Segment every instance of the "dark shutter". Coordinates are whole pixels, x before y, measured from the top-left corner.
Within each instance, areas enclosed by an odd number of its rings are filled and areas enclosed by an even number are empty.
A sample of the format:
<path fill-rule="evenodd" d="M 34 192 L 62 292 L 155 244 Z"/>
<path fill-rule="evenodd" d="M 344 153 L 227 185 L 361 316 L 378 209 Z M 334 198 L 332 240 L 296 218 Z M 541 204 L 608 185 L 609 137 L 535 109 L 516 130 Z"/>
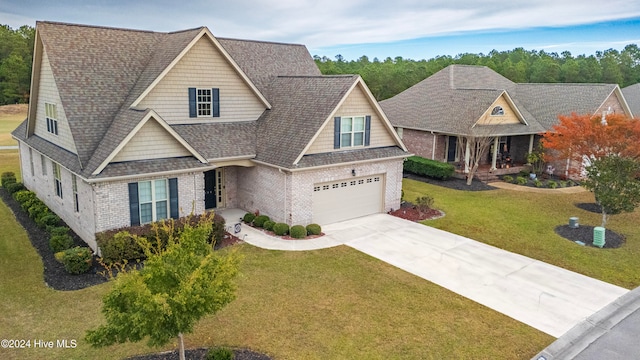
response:
<path fill-rule="evenodd" d="M 170 217 L 176 219 L 179 217 L 178 193 L 178 187 L 177 178 L 168 178 L 169 190 L 169 197 Z"/>
<path fill-rule="evenodd" d="M 370 144 L 370 140 L 371 120 L 371 116 L 366 116 L 365 121 L 365 131 L 364 142 L 364 146 L 369 146 Z"/>
<path fill-rule="evenodd" d="M 334 120 L 334 149 L 339 149 L 340 147 L 341 133 L 341 118 L 339 117 L 335 117 Z"/>
<path fill-rule="evenodd" d="M 131 226 L 140 225 L 139 204 L 138 189 L 138 183 L 134 182 L 128 184 L 129 192 L 129 200 L 130 214 Z"/>
<path fill-rule="evenodd" d="M 190 88 L 188 89 L 189 97 L 189 117 L 194 118 L 192 117 L 197 117 L 197 113 L 196 92 L 196 88 Z"/>
<path fill-rule="evenodd" d="M 212 88 L 212 117 L 220 117 L 220 108 L 219 89 L 217 88 Z"/>

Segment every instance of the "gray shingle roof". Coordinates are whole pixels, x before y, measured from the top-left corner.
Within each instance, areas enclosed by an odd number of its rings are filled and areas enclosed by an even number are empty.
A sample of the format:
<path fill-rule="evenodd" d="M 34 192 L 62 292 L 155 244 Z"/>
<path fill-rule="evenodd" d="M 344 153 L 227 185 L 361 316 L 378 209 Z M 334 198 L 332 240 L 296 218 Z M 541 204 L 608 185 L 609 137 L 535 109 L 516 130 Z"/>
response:
<path fill-rule="evenodd" d="M 629 106 L 633 115 L 636 117 L 640 117 L 640 83 L 631 85 L 622 89 L 623 95 Z"/>
<path fill-rule="evenodd" d="M 462 65 L 451 65 L 394 97 L 381 102 L 381 106 L 394 126 L 446 133 L 463 135 L 477 131 L 469 129 L 504 91 L 510 97 L 528 125 L 520 124 L 498 125 L 491 131 L 501 135 L 535 134 L 546 131 L 556 124 L 558 114 L 583 113 L 594 113 L 617 86 L 610 84 L 515 84 L 487 67 Z"/>
<path fill-rule="evenodd" d="M 345 163 L 356 161 L 363 161 L 374 160 L 397 157 L 406 157 L 408 153 L 396 146 L 387 147 L 368 149 L 364 149 L 308 155 L 303 156 L 298 164 L 297 168 L 302 168 Z"/>
<path fill-rule="evenodd" d="M 257 160 L 288 168 L 293 167 L 293 163 L 311 139 L 329 117 L 340 101 L 358 78 L 354 75 L 339 75 L 341 76 L 291 77 L 278 77 L 269 86 L 268 91 L 273 108 L 269 110 L 258 120 L 257 155 Z"/>
<path fill-rule="evenodd" d="M 108 165 L 98 177 L 92 174 L 151 110 L 129 108 L 132 104 L 196 37 L 204 28 L 165 33 L 48 22 L 37 22 L 37 30 L 50 63 L 77 150 L 77 156 L 32 135 L 27 142 L 40 151 L 51 151 L 50 156 L 64 166 L 86 178 L 129 175 L 137 169 L 142 172 L 168 168 L 172 163 L 176 166 L 203 166 L 187 160 L 167 160 L 163 166 L 160 160 L 114 164 Z M 272 108 L 255 121 L 239 123 L 221 123 L 171 126 L 181 137 L 208 160 L 229 157 L 256 155 L 258 160 L 284 167 L 292 167 L 295 160 L 356 80 L 358 76 L 322 76 L 306 48 L 301 45 L 230 39 L 217 39 L 242 70 L 271 104 Z M 23 133 L 13 132 L 18 139 L 25 140 L 26 126 L 21 126 Z"/>

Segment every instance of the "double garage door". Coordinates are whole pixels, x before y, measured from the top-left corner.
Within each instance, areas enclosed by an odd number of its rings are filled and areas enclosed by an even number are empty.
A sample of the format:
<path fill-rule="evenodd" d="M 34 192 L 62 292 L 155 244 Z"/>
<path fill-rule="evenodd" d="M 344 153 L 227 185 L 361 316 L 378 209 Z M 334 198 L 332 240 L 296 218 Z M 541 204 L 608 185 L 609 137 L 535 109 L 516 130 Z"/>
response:
<path fill-rule="evenodd" d="M 314 184 L 313 201 L 313 222 L 320 224 L 327 224 L 346 220 L 381 212 L 383 211 L 384 197 L 384 175 L 374 175 L 365 177 L 344 179 L 345 180 Z"/>

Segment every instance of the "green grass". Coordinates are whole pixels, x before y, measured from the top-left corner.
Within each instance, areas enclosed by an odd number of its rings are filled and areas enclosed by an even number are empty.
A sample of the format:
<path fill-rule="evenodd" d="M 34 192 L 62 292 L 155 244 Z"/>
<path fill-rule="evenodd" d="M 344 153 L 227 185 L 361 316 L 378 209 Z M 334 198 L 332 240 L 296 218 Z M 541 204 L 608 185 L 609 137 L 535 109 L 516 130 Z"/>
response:
<path fill-rule="evenodd" d="M 342 247 L 310 252 L 284 252 L 263 250 L 244 244 L 235 247 L 245 256 L 237 299 L 219 313 L 201 320 L 194 333 L 186 336 L 187 348 L 223 345 L 248 348 L 267 353 L 278 359 L 438 359 L 444 358 L 493 359 L 529 358 L 553 341 L 552 337 L 429 282 L 402 271 L 348 247 Z M 0 227 L 4 230 L 0 240 L 0 312 L 0 338 L 41 340 L 74 339 L 78 341 L 77 349 L 28 349 L 18 350 L 0 349 L 0 359 L 120 359 L 127 356 L 162 350 L 148 348 L 143 343 L 118 345 L 95 350 L 83 341 L 84 332 L 102 322 L 101 297 L 109 290 L 109 283 L 78 291 L 64 292 L 47 289 L 42 280 L 42 264 L 23 230 L 17 223 L 6 206 L 0 202 Z M 175 343 L 163 349 L 175 348 Z"/>
<path fill-rule="evenodd" d="M 13 140 L 10 134 L 26 117 L 26 105 L 20 107 L 21 112 L 15 113 L 9 113 L 2 108 L 9 108 L 7 107 L 0 106 L 0 146 L 17 145 L 17 141 Z M 15 107 L 15 105 L 11 105 L 10 107 Z"/>
<path fill-rule="evenodd" d="M 0 150 L 0 174 L 7 172 L 14 172 L 16 175 L 17 181 L 21 181 L 21 175 L 19 163 L 19 155 L 17 150 Z"/>
<path fill-rule="evenodd" d="M 594 202 L 593 194 L 587 192 L 576 194 L 548 194 L 528 193 L 506 190 L 496 190 L 477 192 L 469 192 L 452 190 L 411 180 L 405 178 L 403 185 L 406 200 L 410 201 L 423 194 L 429 194 L 435 198 L 435 207 L 444 211 L 447 215 L 441 219 L 425 222 L 425 224 L 480 241 L 513 252 L 552 264 L 630 289 L 640 286 L 640 273 L 638 269 L 640 249 L 640 209 L 633 213 L 611 216 L 606 227 L 627 237 L 626 243 L 619 249 L 601 249 L 580 246 L 555 234 L 554 227 L 567 224 L 570 216 L 578 216 L 582 225 L 600 226 L 601 216 L 578 208 L 574 204 L 584 202 Z"/>

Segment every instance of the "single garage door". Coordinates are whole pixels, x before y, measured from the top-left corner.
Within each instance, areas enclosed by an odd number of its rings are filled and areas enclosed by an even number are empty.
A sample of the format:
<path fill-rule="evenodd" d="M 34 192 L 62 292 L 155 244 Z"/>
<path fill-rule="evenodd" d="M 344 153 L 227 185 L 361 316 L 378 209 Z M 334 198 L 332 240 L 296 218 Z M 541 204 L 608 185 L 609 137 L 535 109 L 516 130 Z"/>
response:
<path fill-rule="evenodd" d="M 376 213 L 383 211 L 384 187 L 384 175 L 375 175 L 366 177 L 343 179 L 345 180 L 314 184 L 313 201 L 313 222 L 320 224 L 327 224 L 346 220 Z"/>

